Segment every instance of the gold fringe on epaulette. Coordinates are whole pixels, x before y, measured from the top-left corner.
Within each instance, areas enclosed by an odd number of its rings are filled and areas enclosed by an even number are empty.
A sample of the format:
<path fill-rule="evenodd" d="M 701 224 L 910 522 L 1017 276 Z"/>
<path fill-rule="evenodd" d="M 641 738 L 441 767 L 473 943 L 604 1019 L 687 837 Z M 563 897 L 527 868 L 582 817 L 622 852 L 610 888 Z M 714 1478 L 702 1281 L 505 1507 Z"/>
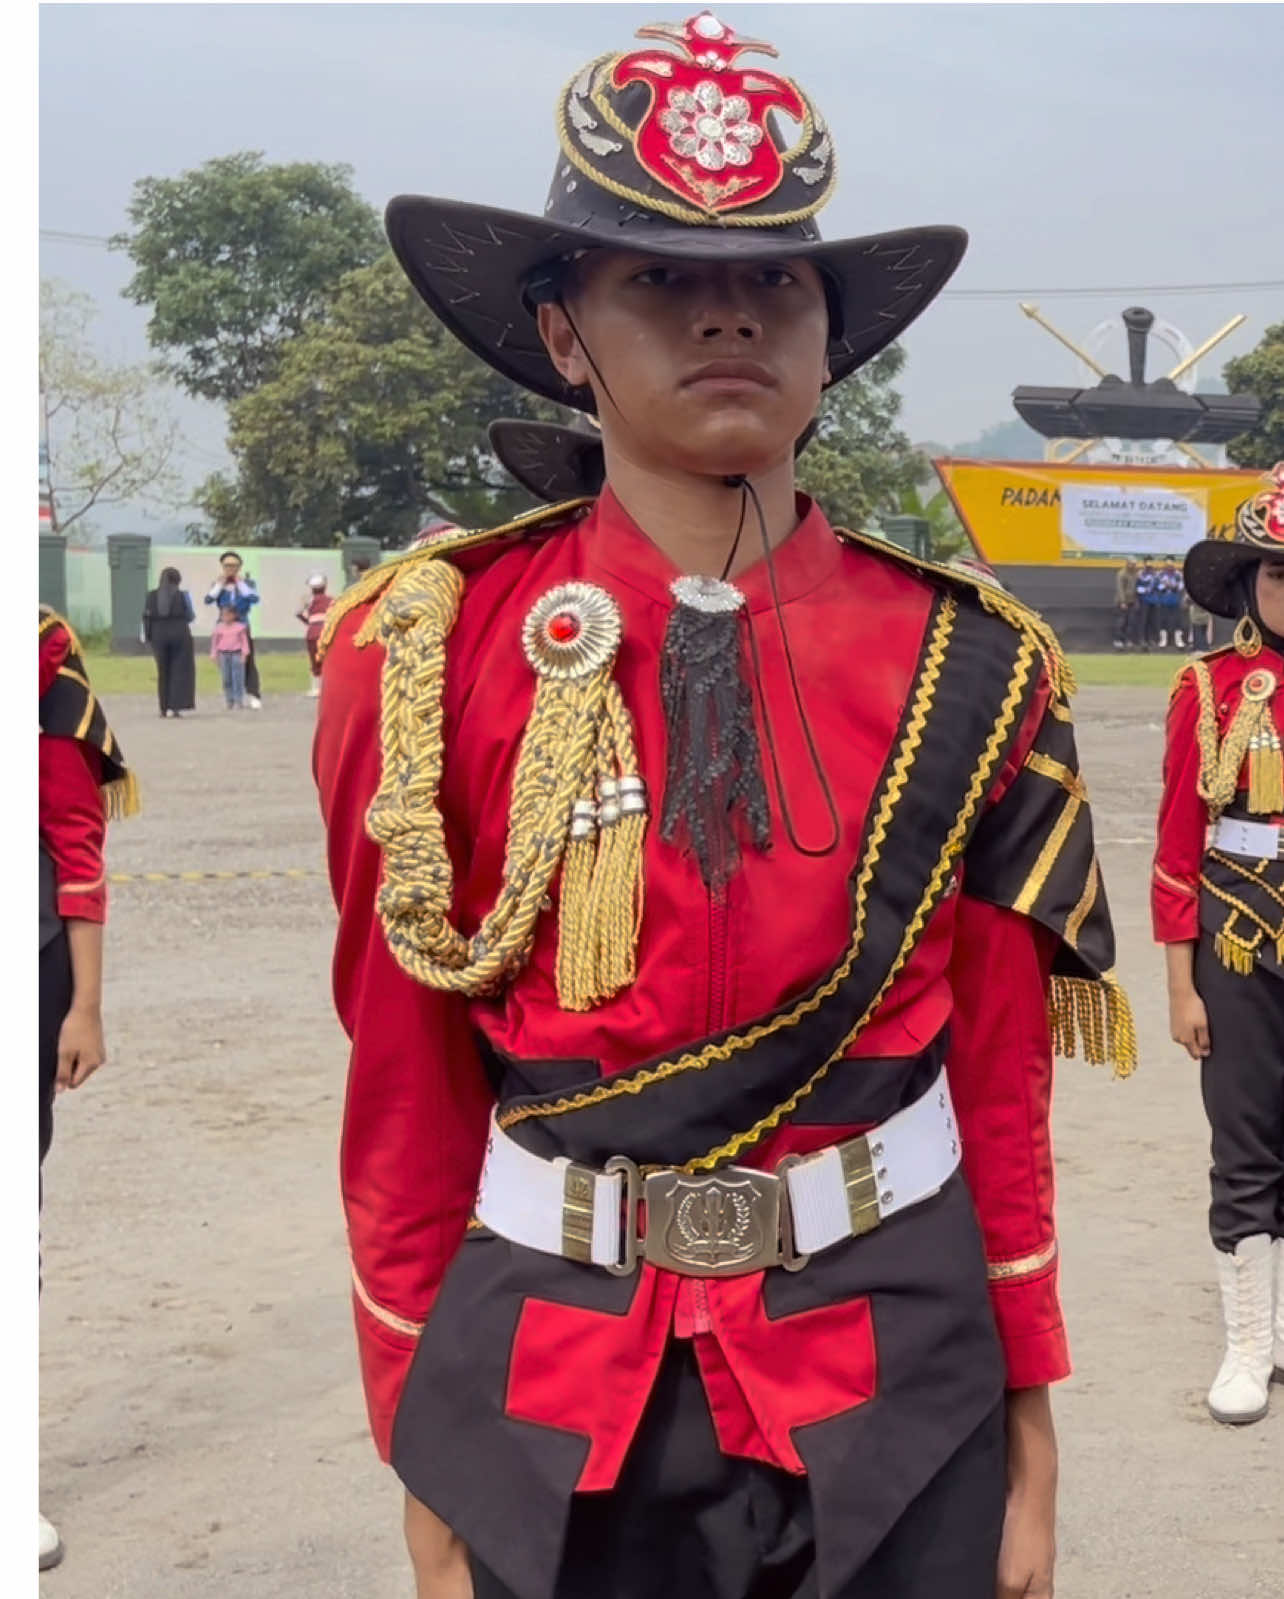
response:
<path fill-rule="evenodd" d="M 1113 1065 L 1115 1078 L 1126 1078 L 1134 1072 L 1139 1061 L 1135 1023 L 1128 997 L 1112 971 L 1096 979 L 1061 976 L 1053 976 L 1049 1004 L 1054 1054 L 1064 1058 L 1074 1058 L 1079 1052 L 1088 1064 Z"/>
<path fill-rule="evenodd" d="M 141 791 L 136 774 L 131 770 L 126 770 L 123 777 L 103 785 L 101 791 L 105 815 L 108 820 L 117 820 L 137 815 L 141 809 Z"/>
<path fill-rule="evenodd" d="M 622 794 L 637 780 L 632 728 L 613 676 L 614 654 L 586 675 L 565 679 L 540 674 L 513 776 L 504 874 L 497 898 L 474 935 L 466 937 L 449 921 L 455 886 L 437 799 L 443 766 L 442 697 L 447 641 L 457 617 L 464 578 L 448 560 L 404 562 L 374 613 L 385 650 L 381 707 L 381 778 L 365 819 L 368 834 L 383 850 L 384 872 L 376 906 L 389 949 L 402 968 L 429 987 L 472 995 L 492 993 L 526 963 L 554 876 L 563 867 L 557 970 L 559 1001 L 565 1009 L 584 1010 L 633 981 L 641 900 L 641 840 L 646 825 L 633 790 L 626 805 Z"/>
<path fill-rule="evenodd" d="M 1054 630 L 1044 618 L 1010 593 L 986 583 L 977 583 L 976 594 L 986 610 L 1000 617 L 1019 632 L 1031 638 L 1039 649 L 1054 695 L 1059 698 L 1071 698 L 1077 691 L 1077 682 Z"/>

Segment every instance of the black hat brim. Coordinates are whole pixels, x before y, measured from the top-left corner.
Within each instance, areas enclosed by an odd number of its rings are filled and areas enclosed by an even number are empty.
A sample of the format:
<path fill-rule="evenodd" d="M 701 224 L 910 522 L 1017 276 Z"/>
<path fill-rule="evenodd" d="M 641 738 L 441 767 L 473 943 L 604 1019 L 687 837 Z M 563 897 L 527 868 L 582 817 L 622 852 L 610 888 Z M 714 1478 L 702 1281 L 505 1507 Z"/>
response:
<path fill-rule="evenodd" d="M 492 450 L 506 471 L 535 498 L 552 504 L 600 493 L 605 476 L 601 437 L 570 426 L 500 418 L 490 423 L 487 430 Z"/>
<path fill-rule="evenodd" d="M 840 382 L 895 340 L 927 307 L 950 279 L 966 250 L 967 234 L 957 226 L 928 226 L 835 241 L 801 240 L 766 228 L 710 227 L 663 223 L 635 233 L 614 225 L 562 226 L 531 215 L 433 197 L 397 196 L 387 206 L 385 220 L 391 248 L 416 290 L 443 324 L 477 356 L 528 391 L 587 412 L 594 410 L 590 390 L 569 388 L 549 359 L 522 290 L 535 267 L 590 248 L 641 249 L 650 255 L 687 260 L 756 260 L 807 259 L 828 275 L 840 293 L 844 319 L 842 335 L 832 339 L 828 356 L 832 384 Z"/>
<path fill-rule="evenodd" d="M 1213 614 L 1228 619 L 1238 619 L 1243 610 L 1242 596 L 1238 591 L 1237 578 L 1249 567 L 1270 556 L 1270 552 L 1239 541 L 1204 539 L 1193 545 L 1184 557 L 1183 578 L 1187 592 L 1196 605 Z"/>

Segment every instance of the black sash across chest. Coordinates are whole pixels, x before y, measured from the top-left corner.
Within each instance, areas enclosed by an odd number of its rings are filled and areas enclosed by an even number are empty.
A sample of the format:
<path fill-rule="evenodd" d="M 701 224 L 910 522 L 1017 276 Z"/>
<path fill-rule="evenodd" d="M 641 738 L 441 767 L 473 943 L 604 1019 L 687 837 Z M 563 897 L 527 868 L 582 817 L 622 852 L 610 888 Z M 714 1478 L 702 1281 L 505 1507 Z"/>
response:
<path fill-rule="evenodd" d="M 733 1160 L 787 1120 L 859 1034 L 912 953 L 937 904 L 954 887 L 954 869 L 975 827 L 987 794 L 1002 767 L 1038 680 L 1040 659 L 1036 644 L 968 600 L 940 594 L 933 603 L 905 707 L 869 806 L 850 883 L 851 927 L 849 942 L 837 960 L 809 989 L 762 1018 L 604 1078 L 550 1095 L 521 1095 L 501 1104 L 498 1120 L 514 1138 L 535 1152 L 600 1165 L 612 1155 L 625 1154 L 639 1163 L 707 1170 Z"/>

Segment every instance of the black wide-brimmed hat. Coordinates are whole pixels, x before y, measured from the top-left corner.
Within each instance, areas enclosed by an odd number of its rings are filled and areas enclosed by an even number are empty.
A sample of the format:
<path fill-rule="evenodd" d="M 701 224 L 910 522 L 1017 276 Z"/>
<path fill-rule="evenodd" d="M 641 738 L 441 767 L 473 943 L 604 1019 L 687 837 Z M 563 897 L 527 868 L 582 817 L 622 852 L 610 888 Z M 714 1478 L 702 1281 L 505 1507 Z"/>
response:
<path fill-rule="evenodd" d="M 552 504 L 580 497 L 596 497 L 605 482 L 605 462 L 600 430 L 594 418 L 585 417 L 564 425 L 514 419 L 496 419 L 487 428 L 491 448 L 503 467 L 534 497 Z M 796 459 L 815 435 L 817 424 L 814 419 L 795 443 L 794 455 Z"/>
<path fill-rule="evenodd" d="M 962 259 L 968 236 L 956 226 L 926 226 L 823 243 L 814 217 L 833 194 L 836 172 L 832 138 L 818 111 L 794 81 L 740 60 L 749 52 L 776 56 L 773 46 L 738 36 L 707 10 L 681 24 L 657 23 L 638 30 L 638 37 L 670 44 L 596 58 L 559 95 L 555 122 L 561 150 L 542 217 L 462 201 L 402 195 L 387 205 L 386 227 L 393 250 L 414 286 L 436 315 L 464 344 L 495 369 L 532 392 L 590 413 L 595 407 L 590 388 L 570 388 L 549 359 L 536 328 L 536 304 L 557 298 L 562 266 L 591 248 L 625 248 L 674 259 L 755 261 L 805 257 L 822 273 L 830 302 L 830 382 L 839 382 L 893 341 L 938 294 Z M 782 133 L 781 117 L 799 129 L 791 141 Z"/>
<path fill-rule="evenodd" d="M 1226 537 L 1207 537 L 1191 547 L 1184 561 L 1184 580 L 1187 591 L 1196 604 L 1213 614 L 1230 619 L 1238 618 L 1243 610 L 1243 601 L 1237 580 L 1244 569 L 1264 558 L 1284 559 L 1284 462 L 1278 463 L 1268 475 L 1268 486 L 1239 504 L 1232 527 Z"/>

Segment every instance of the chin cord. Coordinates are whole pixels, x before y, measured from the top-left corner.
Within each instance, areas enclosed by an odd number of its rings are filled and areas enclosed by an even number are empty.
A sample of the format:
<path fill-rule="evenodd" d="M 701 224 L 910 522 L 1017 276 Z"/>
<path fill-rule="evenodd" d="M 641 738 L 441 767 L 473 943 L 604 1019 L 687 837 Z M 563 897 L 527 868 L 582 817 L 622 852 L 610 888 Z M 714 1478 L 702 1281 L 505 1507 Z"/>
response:
<path fill-rule="evenodd" d="M 737 732 L 718 716 L 708 718 L 709 704 L 694 718 L 704 733 L 693 746 L 685 688 L 691 641 L 683 642 L 683 628 L 673 628 L 685 606 L 677 606 L 662 656 L 662 697 L 665 703 L 670 757 L 661 835 L 672 842 L 685 819 L 707 884 L 722 884 L 734 868 L 738 853 L 730 830 L 731 812 L 746 801 L 751 833 L 758 848 L 768 848 L 769 834 L 753 792 L 760 784 L 760 758 L 745 747 L 744 727 Z M 740 547 L 750 501 L 757 517 L 776 619 L 793 698 L 811 763 L 830 821 L 829 837 L 822 846 L 809 846 L 800 839 L 790 809 L 763 682 L 761 659 L 751 619 L 745 614 L 753 672 L 783 824 L 791 846 L 801 855 L 818 859 L 834 853 L 841 839 L 841 826 L 833 794 L 804 704 L 778 588 L 771 543 L 760 498 L 746 474 L 723 475 L 723 485 L 741 492 L 740 516 L 719 580 L 725 585 Z M 625 415 L 559 291 L 553 300 L 561 309 L 594 374 L 616 412 Z M 722 811 L 722 826 L 714 828 L 708 803 L 702 820 L 695 820 L 686 803 L 702 785 L 691 768 L 702 763 L 714 781 L 705 799 Z M 745 767 L 739 779 L 724 787 L 730 750 L 737 747 Z"/>

